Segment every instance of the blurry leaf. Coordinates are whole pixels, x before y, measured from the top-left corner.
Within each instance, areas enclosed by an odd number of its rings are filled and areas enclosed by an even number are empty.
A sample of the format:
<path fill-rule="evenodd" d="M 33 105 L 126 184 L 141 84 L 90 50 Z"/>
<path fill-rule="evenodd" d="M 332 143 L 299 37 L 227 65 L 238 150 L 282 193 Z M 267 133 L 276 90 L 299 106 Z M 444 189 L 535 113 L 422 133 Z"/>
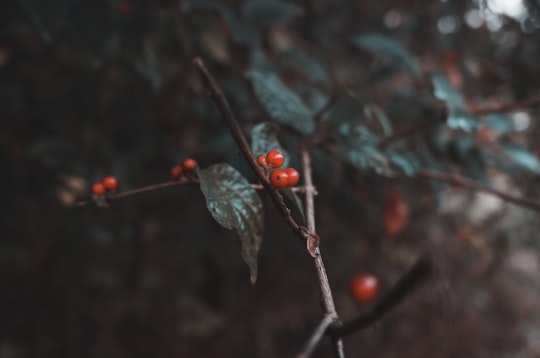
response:
<path fill-rule="evenodd" d="M 391 163 L 401 170 L 406 176 L 412 176 L 421 168 L 421 164 L 418 158 L 413 154 L 404 150 L 400 150 L 392 147 L 385 151 L 385 154 Z"/>
<path fill-rule="evenodd" d="M 284 53 L 285 58 L 290 62 L 293 67 L 302 73 L 315 83 L 324 84 L 327 80 L 327 75 L 324 67 L 312 56 L 310 56 L 301 51 L 297 49 L 291 49 Z"/>
<path fill-rule="evenodd" d="M 390 174 L 387 158 L 378 148 L 379 139 L 376 135 L 365 128 L 354 124 L 345 123 L 339 126 L 339 134 L 338 143 L 340 152 L 345 158 L 359 169 L 364 170 L 373 169 L 377 174 L 386 175 Z"/>
<path fill-rule="evenodd" d="M 260 45 L 260 37 L 258 31 L 251 26 L 242 22 L 233 12 L 229 10 L 224 8 L 220 8 L 224 18 L 227 23 L 228 24 L 232 34 L 232 38 L 233 42 L 253 46 Z"/>
<path fill-rule="evenodd" d="M 282 2 L 278 0 L 249 0 L 242 6 L 242 14 L 244 19 L 254 24 L 261 25 L 271 25 L 275 24 L 280 25 L 285 25 L 289 23 L 297 16 L 303 14 L 303 10 L 298 6 L 293 4 Z"/>
<path fill-rule="evenodd" d="M 304 103 L 308 106 L 312 113 L 316 113 L 327 104 L 328 100 L 328 96 L 327 96 L 311 86 L 303 85 L 296 85 L 293 89 L 301 98 Z"/>
<path fill-rule="evenodd" d="M 303 220 L 305 221 L 305 216 L 303 206 L 303 204 L 301 200 L 298 196 L 290 187 L 286 187 L 286 188 L 281 189 L 281 193 L 292 203 L 299 212 Z"/>
<path fill-rule="evenodd" d="M 275 124 L 269 123 L 261 123 L 255 126 L 254 126 L 251 132 L 252 141 L 251 148 L 254 155 L 256 157 L 259 155 L 266 155 L 269 151 L 274 150 L 278 150 L 282 152 L 285 159 L 283 167 L 287 167 L 289 162 L 289 156 L 287 152 L 283 149 L 278 140 L 277 136 L 279 129 Z"/>
<path fill-rule="evenodd" d="M 209 211 L 217 222 L 226 229 L 235 229 L 238 233 L 242 243 L 242 256 L 250 270 L 250 278 L 252 285 L 257 279 L 257 256 L 262 240 L 262 235 L 264 222 L 263 217 L 263 206 L 259 196 L 246 179 L 235 169 L 227 164 L 217 164 L 198 171 L 201 189 L 205 197 Z"/>
<path fill-rule="evenodd" d="M 518 145 L 511 143 L 507 143 L 502 145 L 500 145 L 505 155 L 512 160 L 516 164 L 521 167 L 531 171 L 537 174 L 540 174 L 540 161 L 535 155 L 531 153 L 526 149 Z"/>
<path fill-rule="evenodd" d="M 390 38 L 385 36 L 374 34 L 364 35 L 356 36 L 352 38 L 352 43 L 377 56 L 382 56 L 390 58 L 394 61 L 406 71 L 416 76 L 421 77 L 421 70 L 415 58 L 397 42 Z"/>
<path fill-rule="evenodd" d="M 249 74 L 256 96 L 272 119 L 276 121 L 290 126 L 305 134 L 309 134 L 313 133 L 315 126 L 313 115 L 297 94 L 288 89 L 274 73 L 252 70 Z"/>
<path fill-rule="evenodd" d="M 506 134 L 514 131 L 514 125 L 512 120 L 505 115 L 498 113 L 493 113 L 486 116 L 484 120 L 485 125 L 487 125 L 494 132 L 498 134 Z"/>
<path fill-rule="evenodd" d="M 441 74 L 433 74 L 432 79 L 434 90 L 434 96 L 446 102 L 449 114 L 447 121 L 448 127 L 452 129 L 460 129 L 469 132 L 479 127 L 479 121 L 468 112 L 465 101 L 459 92 L 454 88 L 451 85 L 447 78 Z"/>

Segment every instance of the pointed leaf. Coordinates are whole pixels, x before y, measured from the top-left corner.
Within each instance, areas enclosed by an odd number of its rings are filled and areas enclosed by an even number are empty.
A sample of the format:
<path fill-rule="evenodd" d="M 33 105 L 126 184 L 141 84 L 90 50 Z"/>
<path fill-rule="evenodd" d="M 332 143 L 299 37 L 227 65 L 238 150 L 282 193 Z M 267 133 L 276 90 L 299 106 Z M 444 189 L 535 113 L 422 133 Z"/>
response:
<path fill-rule="evenodd" d="M 282 54 L 294 68 L 301 72 L 307 77 L 316 83 L 322 84 L 326 83 L 328 77 L 325 69 L 317 60 L 314 56 L 311 56 L 299 50 L 299 49 L 294 48 L 286 51 Z"/>
<path fill-rule="evenodd" d="M 515 130 L 513 121 L 506 115 L 499 113 L 494 113 L 486 115 L 484 122 L 492 131 L 498 134 L 506 134 L 514 131 Z"/>
<path fill-rule="evenodd" d="M 242 256 L 250 270 L 250 278 L 252 285 L 257 279 L 257 257 L 262 241 L 263 223 L 263 206 L 260 197 L 247 180 L 235 169 L 227 164 L 217 164 L 198 171 L 201 189 L 206 200 L 208 209 L 216 221 L 225 228 L 237 230 L 242 244 Z"/>
<path fill-rule="evenodd" d="M 390 173 L 388 162 L 386 157 L 378 148 L 379 138 L 373 133 L 368 130 L 364 127 L 347 123 L 340 125 L 339 132 L 340 136 L 338 139 L 339 148 L 342 155 L 350 162 L 358 168 L 362 170 L 372 169 L 377 173 L 383 175 L 389 175 Z"/>
<path fill-rule="evenodd" d="M 421 70 L 415 58 L 397 42 L 388 37 L 376 34 L 367 34 L 353 37 L 352 42 L 354 44 L 377 56 L 382 56 L 390 58 L 402 67 L 406 71 L 416 76 L 421 77 Z"/>
<path fill-rule="evenodd" d="M 277 138 L 278 133 L 280 129 L 276 125 L 271 123 L 265 122 L 266 123 L 261 123 L 253 127 L 251 131 L 252 142 L 251 146 L 252 152 L 256 157 L 260 155 L 266 155 L 269 151 L 274 150 L 278 150 L 282 152 L 284 156 L 285 160 L 283 166 L 287 168 L 289 161 L 289 155 L 283 148 L 279 142 Z"/>
<path fill-rule="evenodd" d="M 414 154 L 409 152 L 405 150 L 400 150 L 396 148 L 388 148 L 385 154 L 391 163 L 400 170 L 407 176 L 413 176 L 421 167 L 420 161 Z"/>
<path fill-rule="evenodd" d="M 510 143 L 502 145 L 502 149 L 505 155 L 511 159 L 517 165 L 521 167 L 531 171 L 537 174 L 540 174 L 540 162 L 538 158 L 533 154 L 524 148 L 518 145 Z"/>
<path fill-rule="evenodd" d="M 468 112 L 465 101 L 459 92 L 455 89 L 444 75 L 440 74 L 434 74 L 432 77 L 432 81 L 434 88 L 434 96 L 446 102 L 449 114 L 447 121 L 448 128 L 459 129 L 470 132 L 479 127 L 480 124 L 478 120 Z"/>
<path fill-rule="evenodd" d="M 297 94 L 288 89 L 274 73 L 255 70 L 251 70 L 249 76 L 254 88 L 256 96 L 271 118 L 276 121 L 290 126 L 305 134 L 309 134 L 313 133 L 315 126 L 313 115 Z"/>

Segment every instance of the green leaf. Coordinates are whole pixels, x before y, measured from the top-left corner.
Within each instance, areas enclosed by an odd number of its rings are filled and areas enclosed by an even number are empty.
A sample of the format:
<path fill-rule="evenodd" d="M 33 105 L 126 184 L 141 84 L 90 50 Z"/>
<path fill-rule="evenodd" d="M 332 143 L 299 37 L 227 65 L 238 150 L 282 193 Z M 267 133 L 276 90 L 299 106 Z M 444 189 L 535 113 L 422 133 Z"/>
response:
<path fill-rule="evenodd" d="M 407 176 L 412 176 L 421 168 L 421 164 L 418 158 L 413 154 L 407 151 L 394 148 L 387 149 L 385 154 L 391 163 L 398 168 Z"/>
<path fill-rule="evenodd" d="M 381 56 L 389 58 L 406 71 L 418 77 L 421 77 L 421 70 L 414 56 L 402 47 L 399 43 L 388 37 L 376 34 L 369 34 L 352 37 L 352 43 L 377 56 Z"/>
<path fill-rule="evenodd" d="M 339 128 L 338 146 L 341 153 L 347 160 L 361 170 L 374 170 L 377 174 L 386 175 L 390 175 L 389 164 L 387 158 L 378 148 L 379 138 L 373 133 L 366 128 L 358 125 L 343 123 Z"/>
<path fill-rule="evenodd" d="M 262 235 L 264 223 L 263 217 L 264 215 L 262 202 L 259 196 L 246 179 L 235 169 L 227 164 L 217 164 L 198 171 L 202 193 L 205 197 L 208 209 L 214 218 L 220 225 L 229 230 L 234 229 L 238 232 L 242 245 L 242 256 L 250 270 L 250 279 L 252 284 L 256 283 L 257 273 L 257 257 L 262 241 Z"/>
<path fill-rule="evenodd" d="M 296 17 L 303 14 L 303 10 L 298 6 L 293 4 L 282 2 L 278 0 L 250 0 L 245 3 L 242 8 L 242 14 L 244 19 L 258 25 L 287 25 Z"/>
<path fill-rule="evenodd" d="M 271 118 L 276 121 L 290 126 L 305 134 L 310 134 L 314 132 L 315 126 L 313 115 L 306 105 L 302 101 L 298 95 L 287 88 L 275 74 L 256 70 L 252 70 L 249 74 L 256 96 Z"/>
<path fill-rule="evenodd" d="M 288 154 L 283 148 L 279 142 L 277 138 L 278 133 L 280 129 L 276 125 L 271 123 L 265 122 L 266 123 L 261 123 L 253 127 L 251 131 L 252 142 L 251 146 L 252 152 L 256 157 L 259 155 L 266 155 L 269 151 L 274 150 L 278 150 L 282 152 L 284 156 L 285 161 L 283 166 L 287 168 L 290 159 Z"/>
<path fill-rule="evenodd" d="M 233 42 L 237 43 L 244 44 L 251 46 L 258 46 L 261 42 L 259 34 L 253 27 L 241 21 L 233 12 L 229 10 L 224 7 L 219 7 L 227 24 L 228 24 L 232 34 L 232 38 Z"/>
<path fill-rule="evenodd" d="M 322 84 L 326 83 L 328 76 L 327 76 L 325 68 L 318 62 L 316 58 L 307 54 L 303 52 L 298 49 L 293 49 L 288 50 L 282 54 L 285 58 L 294 68 L 302 73 L 311 80 L 316 83 Z"/>
<path fill-rule="evenodd" d="M 452 86 L 446 77 L 442 74 L 439 73 L 432 76 L 432 81 L 434 88 L 434 96 L 446 102 L 449 113 L 447 124 L 450 129 L 460 129 L 470 133 L 481 125 L 478 120 L 468 112 L 465 101 L 459 92 L 454 88 Z"/>
<path fill-rule="evenodd" d="M 485 125 L 486 125 L 497 134 L 506 134 L 515 131 L 514 125 L 511 119 L 506 115 L 499 113 L 491 113 L 493 114 L 488 114 L 484 120 Z"/>
<path fill-rule="evenodd" d="M 505 143 L 501 147 L 506 157 L 510 158 L 515 164 L 523 168 L 531 171 L 537 174 L 540 174 L 540 161 L 535 155 L 531 153 L 526 149 L 518 145 L 511 143 Z"/>

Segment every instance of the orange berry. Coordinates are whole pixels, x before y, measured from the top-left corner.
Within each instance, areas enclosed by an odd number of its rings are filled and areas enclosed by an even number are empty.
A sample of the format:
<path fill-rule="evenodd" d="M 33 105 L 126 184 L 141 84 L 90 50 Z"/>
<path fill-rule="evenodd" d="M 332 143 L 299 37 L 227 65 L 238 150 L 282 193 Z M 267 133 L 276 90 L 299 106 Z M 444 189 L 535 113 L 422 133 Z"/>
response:
<path fill-rule="evenodd" d="M 407 225 L 409 221 L 409 209 L 406 202 L 401 193 L 396 187 L 390 189 L 385 205 L 384 210 L 384 222 L 386 231 L 389 235 L 394 236 L 398 234 L 404 230 Z"/>
<path fill-rule="evenodd" d="M 269 180 L 271 184 L 274 188 L 279 189 L 284 188 L 288 186 L 288 181 L 289 181 L 287 173 L 283 170 L 279 169 L 275 169 L 277 170 L 274 170 L 270 173 Z"/>
<path fill-rule="evenodd" d="M 100 196 L 104 195 L 106 191 L 106 189 L 103 183 L 97 182 L 92 185 L 92 191 L 93 195 Z"/>
<path fill-rule="evenodd" d="M 299 179 L 299 174 L 297 170 L 289 167 L 289 168 L 284 169 L 285 172 L 288 176 L 288 185 L 286 186 L 294 186 L 298 183 Z"/>
<path fill-rule="evenodd" d="M 369 274 L 356 274 L 350 281 L 349 288 L 349 292 L 351 296 L 356 302 L 361 303 L 366 303 L 372 300 L 376 295 L 378 291 L 378 282 L 377 278 L 373 275 Z"/>
<path fill-rule="evenodd" d="M 259 155 L 257 158 L 257 162 L 259 166 L 264 167 L 266 168 L 268 165 L 266 158 L 264 155 Z"/>
<path fill-rule="evenodd" d="M 118 181 L 117 181 L 116 177 L 112 176 L 107 176 L 103 178 L 102 183 L 105 189 L 108 190 L 112 191 L 117 189 L 118 185 Z"/>
<path fill-rule="evenodd" d="M 196 161 L 193 159 L 191 158 L 187 158 L 183 160 L 182 164 L 182 168 L 183 170 L 190 171 L 195 170 L 198 165 Z"/>
<path fill-rule="evenodd" d="M 172 179 L 178 179 L 181 175 L 183 171 L 182 167 L 180 165 L 176 165 L 171 168 L 170 173 Z"/>
<path fill-rule="evenodd" d="M 273 151 L 268 152 L 266 157 L 266 161 L 267 161 L 269 167 L 274 168 L 280 168 L 284 163 L 284 157 L 282 153 L 280 151 L 276 150 L 271 150 Z"/>

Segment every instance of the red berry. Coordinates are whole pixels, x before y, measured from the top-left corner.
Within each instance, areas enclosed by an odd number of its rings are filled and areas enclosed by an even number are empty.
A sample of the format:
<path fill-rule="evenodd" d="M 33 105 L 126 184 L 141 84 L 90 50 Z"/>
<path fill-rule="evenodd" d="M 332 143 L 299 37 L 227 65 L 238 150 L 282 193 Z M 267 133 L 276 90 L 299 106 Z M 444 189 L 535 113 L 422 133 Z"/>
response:
<path fill-rule="evenodd" d="M 349 291 L 351 296 L 356 302 L 361 303 L 366 303 L 372 300 L 376 295 L 378 291 L 378 282 L 377 278 L 373 275 L 369 274 L 357 274 L 351 279 L 349 287 Z"/>
<path fill-rule="evenodd" d="M 285 172 L 288 176 L 288 186 L 294 186 L 298 183 L 299 179 L 299 174 L 297 170 L 289 167 L 289 168 L 284 169 Z"/>
<path fill-rule="evenodd" d="M 257 162 L 259 166 L 264 167 L 266 168 L 268 165 L 266 158 L 264 155 L 259 155 L 257 158 Z"/>
<path fill-rule="evenodd" d="M 190 171 L 195 170 L 198 165 L 196 161 L 193 159 L 191 158 L 187 158 L 183 160 L 182 164 L 182 168 L 183 170 Z"/>
<path fill-rule="evenodd" d="M 106 191 L 106 189 L 103 183 L 97 182 L 92 185 L 92 191 L 93 195 L 100 196 L 104 195 Z"/>
<path fill-rule="evenodd" d="M 116 177 L 112 176 L 107 176 L 103 178 L 102 183 L 105 189 L 108 190 L 112 191 L 117 189 L 118 185 L 118 181 L 117 181 Z"/>
<path fill-rule="evenodd" d="M 181 175 L 183 171 L 182 167 L 180 165 L 176 165 L 171 168 L 170 173 L 172 179 L 178 179 Z"/>
<path fill-rule="evenodd" d="M 267 161 L 269 167 L 274 168 L 280 168 L 284 163 L 284 157 L 282 153 L 280 151 L 276 150 L 271 150 L 273 151 L 268 152 L 266 157 L 266 161 Z"/>
<path fill-rule="evenodd" d="M 287 173 L 283 170 L 279 169 L 275 169 L 277 170 L 274 170 L 270 173 L 269 180 L 272 186 L 277 189 L 284 188 L 288 186 L 288 181 L 289 181 Z"/>

